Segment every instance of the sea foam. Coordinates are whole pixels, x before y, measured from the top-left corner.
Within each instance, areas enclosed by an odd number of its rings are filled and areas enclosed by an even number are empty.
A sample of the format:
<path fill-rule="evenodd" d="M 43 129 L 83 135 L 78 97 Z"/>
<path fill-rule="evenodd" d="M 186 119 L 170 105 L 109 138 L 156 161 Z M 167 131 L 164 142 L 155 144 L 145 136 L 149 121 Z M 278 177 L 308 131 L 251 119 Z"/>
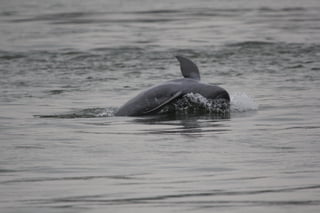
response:
<path fill-rule="evenodd" d="M 230 108 L 231 112 L 241 112 L 254 111 L 258 110 L 258 105 L 254 100 L 254 99 L 245 93 L 243 92 L 239 92 L 230 95 Z"/>

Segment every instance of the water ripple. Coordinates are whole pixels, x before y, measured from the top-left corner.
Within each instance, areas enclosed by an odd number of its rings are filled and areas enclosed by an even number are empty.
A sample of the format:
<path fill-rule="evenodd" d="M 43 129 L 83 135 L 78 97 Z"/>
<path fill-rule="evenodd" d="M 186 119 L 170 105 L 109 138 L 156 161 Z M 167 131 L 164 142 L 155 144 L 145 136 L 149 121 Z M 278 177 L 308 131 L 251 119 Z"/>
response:
<path fill-rule="evenodd" d="M 231 191 L 213 190 L 205 192 L 163 195 L 144 197 L 123 198 L 117 199 L 104 199 L 105 195 L 78 196 L 65 197 L 59 198 L 47 199 L 25 200 L 27 202 L 32 202 L 41 204 L 62 203 L 89 203 L 109 205 L 129 204 L 144 203 L 148 203 L 151 201 L 161 202 L 164 201 L 172 203 L 181 203 L 175 199 L 186 198 L 193 198 L 210 197 L 225 196 L 262 195 L 270 193 L 292 192 L 306 190 L 319 189 L 320 185 L 311 185 L 307 186 L 273 189 L 245 191 Z M 279 200 L 275 201 L 271 200 L 267 200 L 262 201 L 258 200 L 245 200 L 241 201 L 228 199 L 228 201 L 224 200 L 220 201 L 215 200 L 205 201 L 190 201 L 192 202 L 200 204 L 204 202 L 212 204 L 220 204 L 222 203 L 235 205 L 233 204 L 267 205 L 320 205 L 320 200 L 317 199 L 313 200 Z M 181 201 L 182 204 L 188 201 Z"/>

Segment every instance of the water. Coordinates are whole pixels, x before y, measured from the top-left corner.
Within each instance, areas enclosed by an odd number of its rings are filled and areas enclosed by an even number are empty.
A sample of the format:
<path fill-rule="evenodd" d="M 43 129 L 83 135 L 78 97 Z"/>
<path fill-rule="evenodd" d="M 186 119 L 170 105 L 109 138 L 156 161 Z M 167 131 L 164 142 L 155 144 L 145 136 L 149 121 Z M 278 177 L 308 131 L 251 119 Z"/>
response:
<path fill-rule="evenodd" d="M 318 0 L 256 1 L 252 0 L 228 1 L 172 1 L 168 0 L 156 1 L 98 1 L 2 0 L 0 7 L 0 212 L 217 212 L 319 212 L 320 208 L 320 96 L 320 4 Z M 198 64 L 203 81 L 223 87 L 231 93 L 231 116 L 221 117 L 210 114 L 181 114 L 176 116 L 120 117 L 112 116 L 118 107 L 140 91 L 155 84 L 181 77 L 175 55 L 183 55 L 192 59 Z"/>

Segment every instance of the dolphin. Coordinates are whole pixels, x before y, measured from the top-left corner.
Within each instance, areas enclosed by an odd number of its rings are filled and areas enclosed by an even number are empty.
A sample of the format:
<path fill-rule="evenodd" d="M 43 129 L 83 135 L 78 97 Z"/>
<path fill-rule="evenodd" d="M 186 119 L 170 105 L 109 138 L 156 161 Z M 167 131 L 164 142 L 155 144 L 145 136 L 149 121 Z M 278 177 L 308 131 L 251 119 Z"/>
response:
<path fill-rule="evenodd" d="M 200 75 L 198 67 L 190 59 L 180 56 L 176 56 L 177 60 L 179 61 L 182 74 L 184 78 L 181 79 L 171 80 L 158 85 L 154 86 L 143 91 L 120 107 L 115 114 L 117 116 L 136 116 L 151 115 L 156 114 L 167 105 L 181 98 L 185 95 L 189 93 L 197 93 L 208 99 L 214 100 L 217 99 L 224 99 L 228 104 L 230 101 L 230 97 L 227 91 L 221 87 L 207 84 L 200 82 Z"/>

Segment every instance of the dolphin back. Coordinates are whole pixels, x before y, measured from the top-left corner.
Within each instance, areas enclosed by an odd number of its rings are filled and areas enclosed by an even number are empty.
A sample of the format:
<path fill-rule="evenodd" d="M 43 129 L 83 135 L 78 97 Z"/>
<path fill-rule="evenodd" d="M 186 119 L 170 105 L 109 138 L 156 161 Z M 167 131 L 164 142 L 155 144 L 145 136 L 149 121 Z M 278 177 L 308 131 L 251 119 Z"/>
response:
<path fill-rule="evenodd" d="M 175 81 L 171 81 L 152 87 L 138 94 L 138 95 L 131 99 L 121 107 L 118 110 L 115 115 L 118 116 L 137 116 L 153 114 L 161 110 L 163 106 L 164 106 L 170 103 L 183 95 L 179 87 Z"/>

